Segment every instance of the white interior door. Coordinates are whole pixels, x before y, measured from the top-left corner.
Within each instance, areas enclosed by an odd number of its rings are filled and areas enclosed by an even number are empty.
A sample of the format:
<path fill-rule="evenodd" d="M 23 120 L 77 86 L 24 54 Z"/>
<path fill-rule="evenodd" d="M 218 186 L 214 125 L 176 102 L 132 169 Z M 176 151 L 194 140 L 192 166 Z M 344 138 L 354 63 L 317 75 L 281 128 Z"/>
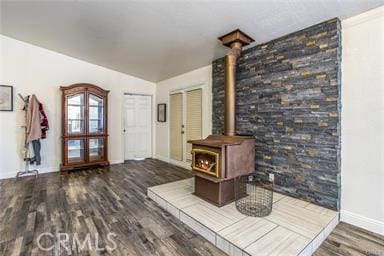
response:
<path fill-rule="evenodd" d="M 125 113 L 124 124 L 125 150 L 125 160 L 138 159 L 142 159 L 152 157 L 152 103 L 151 96 L 143 95 L 125 95 L 124 102 Z"/>

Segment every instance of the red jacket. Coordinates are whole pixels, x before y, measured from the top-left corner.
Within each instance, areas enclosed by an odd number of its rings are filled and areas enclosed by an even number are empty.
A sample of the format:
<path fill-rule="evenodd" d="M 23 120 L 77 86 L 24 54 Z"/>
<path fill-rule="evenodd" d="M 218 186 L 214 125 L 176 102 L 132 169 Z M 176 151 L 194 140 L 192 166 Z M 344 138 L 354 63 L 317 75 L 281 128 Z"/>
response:
<path fill-rule="evenodd" d="M 41 125 L 41 130 L 42 134 L 41 135 L 41 139 L 45 139 L 46 137 L 46 133 L 49 129 L 49 123 L 45 112 L 43 108 L 43 106 L 40 102 L 39 107 L 39 109 L 41 118 L 40 127 Z"/>

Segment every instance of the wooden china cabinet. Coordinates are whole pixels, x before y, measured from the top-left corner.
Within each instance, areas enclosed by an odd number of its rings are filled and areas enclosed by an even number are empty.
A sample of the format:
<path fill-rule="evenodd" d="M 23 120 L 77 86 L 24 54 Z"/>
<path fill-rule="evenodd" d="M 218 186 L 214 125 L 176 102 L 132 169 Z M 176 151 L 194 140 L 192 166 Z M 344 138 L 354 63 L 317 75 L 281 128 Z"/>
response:
<path fill-rule="evenodd" d="M 109 92 L 95 85 L 83 83 L 60 87 L 62 94 L 62 163 L 60 167 L 61 171 L 65 171 L 98 165 L 109 166 L 108 155 L 108 133 L 107 120 L 108 94 Z"/>

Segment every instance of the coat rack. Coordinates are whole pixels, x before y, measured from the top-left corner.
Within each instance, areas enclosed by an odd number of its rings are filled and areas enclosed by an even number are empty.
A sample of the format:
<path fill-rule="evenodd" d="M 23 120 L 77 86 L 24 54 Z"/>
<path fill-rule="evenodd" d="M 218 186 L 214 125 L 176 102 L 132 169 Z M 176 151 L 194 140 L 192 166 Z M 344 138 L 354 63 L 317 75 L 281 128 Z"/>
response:
<path fill-rule="evenodd" d="M 30 163 L 28 158 L 29 148 L 29 142 L 27 142 L 27 114 L 29 102 L 29 97 L 31 96 L 24 97 L 19 93 L 18 95 L 22 100 L 24 103 L 24 107 L 23 109 L 25 113 L 25 126 L 20 126 L 25 129 L 25 141 L 24 145 L 25 151 L 24 158 L 25 166 L 24 171 L 18 171 L 15 179 L 17 180 L 17 178 L 23 175 L 30 174 L 35 174 L 35 177 L 36 179 L 39 173 L 37 169 L 30 170 Z"/>

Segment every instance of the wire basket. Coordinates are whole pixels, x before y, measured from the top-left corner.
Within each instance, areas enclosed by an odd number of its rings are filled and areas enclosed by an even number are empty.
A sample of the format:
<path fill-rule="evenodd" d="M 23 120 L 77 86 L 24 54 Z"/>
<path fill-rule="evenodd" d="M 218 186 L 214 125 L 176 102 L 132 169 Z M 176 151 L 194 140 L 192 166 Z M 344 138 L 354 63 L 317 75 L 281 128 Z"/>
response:
<path fill-rule="evenodd" d="M 268 215 L 272 212 L 273 194 L 273 182 L 261 177 L 255 173 L 245 175 L 241 176 L 235 178 L 235 200 L 236 208 L 242 213 L 249 216 L 259 217 L 263 217 Z"/>

